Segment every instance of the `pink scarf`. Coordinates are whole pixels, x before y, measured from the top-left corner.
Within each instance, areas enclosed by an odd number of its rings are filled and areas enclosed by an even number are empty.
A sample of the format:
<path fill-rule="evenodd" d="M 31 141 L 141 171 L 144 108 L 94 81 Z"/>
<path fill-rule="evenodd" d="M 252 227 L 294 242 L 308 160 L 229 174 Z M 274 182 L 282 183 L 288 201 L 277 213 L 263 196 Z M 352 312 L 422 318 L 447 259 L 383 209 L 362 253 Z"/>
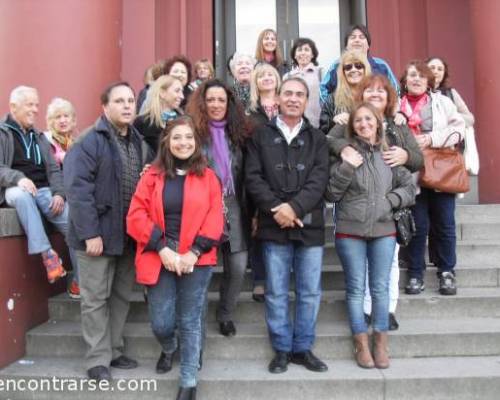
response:
<path fill-rule="evenodd" d="M 421 112 L 424 106 L 428 103 L 429 99 L 429 95 L 425 93 L 420 96 L 412 96 L 408 94 L 402 97 L 400 110 L 404 113 L 408 120 L 408 126 L 414 135 L 417 135 L 421 133 L 420 126 L 422 122 Z M 414 103 L 413 107 L 410 103 Z M 413 100 L 416 100 L 415 104 Z"/>

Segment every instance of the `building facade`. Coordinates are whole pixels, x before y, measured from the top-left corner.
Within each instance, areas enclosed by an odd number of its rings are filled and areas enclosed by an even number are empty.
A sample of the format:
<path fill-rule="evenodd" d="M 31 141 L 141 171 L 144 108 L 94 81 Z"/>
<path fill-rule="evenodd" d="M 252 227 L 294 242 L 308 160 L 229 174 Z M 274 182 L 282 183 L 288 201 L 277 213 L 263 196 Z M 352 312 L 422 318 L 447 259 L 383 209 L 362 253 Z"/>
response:
<path fill-rule="evenodd" d="M 287 53 L 298 35 L 309 36 L 317 41 L 320 52 L 320 60 L 325 66 L 340 53 L 343 33 L 351 23 L 367 23 L 372 35 L 371 53 L 388 60 L 397 75 L 401 72 L 406 62 L 412 59 L 438 55 L 449 61 L 453 83 L 477 117 L 476 131 L 481 160 L 479 183 L 479 202 L 500 202 L 500 186 L 495 181 L 495 172 L 499 166 L 500 142 L 493 129 L 497 120 L 494 106 L 499 100 L 499 78 L 495 71 L 500 52 L 499 27 L 495 17 L 500 12 L 500 2 L 493 0 L 197 0 L 46 0 L 1 0 L 0 5 L 0 56 L 3 61 L 0 88 L 4 100 L 0 105 L 0 112 L 7 112 L 7 94 L 18 84 L 33 85 L 41 91 L 42 111 L 53 96 L 66 97 L 76 105 L 81 129 L 92 123 L 100 111 L 97 99 L 102 88 L 110 82 L 122 79 L 130 81 L 137 91 L 141 88 L 144 70 L 156 60 L 180 53 L 194 60 L 204 57 L 214 60 L 219 76 L 226 76 L 225 60 L 234 50 L 253 51 L 252 40 L 265 25 L 278 30 L 281 48 Z"/>

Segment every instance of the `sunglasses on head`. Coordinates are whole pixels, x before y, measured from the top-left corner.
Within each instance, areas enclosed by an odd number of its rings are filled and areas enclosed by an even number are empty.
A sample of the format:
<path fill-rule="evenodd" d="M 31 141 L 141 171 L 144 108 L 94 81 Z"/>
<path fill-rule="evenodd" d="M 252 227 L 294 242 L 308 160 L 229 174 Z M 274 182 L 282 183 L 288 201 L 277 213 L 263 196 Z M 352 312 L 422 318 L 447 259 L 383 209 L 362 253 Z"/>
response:
<path fill-rule="evenodd" d="M 356 63 L 345 64 L 343 67 L 343 70 L 347 72 L 351 70 L 353 67 L 357 70 L 364 70 L 365 67 L 363 63 L 358 62 Z"/>

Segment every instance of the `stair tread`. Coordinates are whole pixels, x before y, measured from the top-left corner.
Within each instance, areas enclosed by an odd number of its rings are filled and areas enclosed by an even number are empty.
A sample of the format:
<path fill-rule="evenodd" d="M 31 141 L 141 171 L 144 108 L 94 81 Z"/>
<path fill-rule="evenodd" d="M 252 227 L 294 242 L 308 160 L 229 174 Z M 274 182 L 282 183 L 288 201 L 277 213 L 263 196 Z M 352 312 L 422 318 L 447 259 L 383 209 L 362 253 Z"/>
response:
<path fill-rule="evenodd" d="M 421 335 L 433 335 L 480 333 L 500 333 L 500 318 L 471 318 L 449 319 L 408 319 L 400 320 L 400 330 L 390 332 L 391 336 Z M 80 322 L 48 320 L 49 321 L 30 330 L 27 335 L 40 335 L 59 336 L 63 335 L 74 336 L 81 336 L 81 326 Z M 316 326 L 316 333 L 318 337 L 325 336 L 350 336 L 348 321 L 319 321 Z M 267 330 L 264 322 L 249 322 L 241 323 L 237 323 L 238 338 L 267 336 Z M 127 337 L 153 337 L 149 322 L 126 322 L 124 334 Z M 207 335 L 223 338 L 218 331 L 217 323 L 207 323 Z"/>
<path fill-rule="evenodd" d="M 500 356 L 470 356 L 468 357 L 435 357 L 421 358 L 391 359 L 391 368 L 384 370 L 373 369 L 369 370 L 359 368 L 352 360 L 324 360 L 329 367 L 329 371 L 320 374 L 308 371 L 301 366 L 290 364 L 288 372 L 284 374 L 270 374 L 267 370 L 267 363 L 260 360 L 216 360 L 210 359 L 204 360 L 204 366 L 199 375 L 200 382 L 207 381 L 297 381 L 333 381 L 350 380 L 361 381 L 369 379 L 374 380 L 410 380 L 446 378 L 450 379 L 480 377 L 489 377 L 500 378 Z M 84 377 L 85 372 L 81 358 L 29 357 L 25 357 L 21 362 L 17 361 L 0 371 L 0 376 L 9 377 L 51 377 L 55 376 L 64 378 L 77 377 Z M 178 381 L 178 362 L 174 363 L 173 371 L 167 374 L 159 375 L 154 372 L 155 359 L 139 359 L 139 368 L 131 370 L 124 370 L 112 369 L 114 379 L 156 379 L 162 381 Z"/>
<path fill-rule="evenodd" d="M 443 296 L 434 290 L 426 290 L 418 295 L 408 295 L 400 291 L 399 300 L 419 300 L 426 301 L 436 299 L 443 300 L 461 298 L 469 298 L 492 297 L 496 298 L 500 297 L 500 287 L 483 287 L 479 288 L 475 287 L 469 288 L 460 288 L 459 286 L 456 296 Z M 344 299 L 345 295 L 345 290 L 322 290 L 322 301 L 329 301 L 341 299 Z M 62 293 L 49 299 L 50 302 L 77 302 L 78 300 L 71 299 L 67 293 Z M 252 293 L 247 291 L 241 291 L 238 302 L 254 302 L 252 299 Z M 132 294 L 131 302 L 144 302 L 143 292 L 137 291 Z M 217 301 L 219 297 L 218 292 L 208 292 L 209 301 Z"/>

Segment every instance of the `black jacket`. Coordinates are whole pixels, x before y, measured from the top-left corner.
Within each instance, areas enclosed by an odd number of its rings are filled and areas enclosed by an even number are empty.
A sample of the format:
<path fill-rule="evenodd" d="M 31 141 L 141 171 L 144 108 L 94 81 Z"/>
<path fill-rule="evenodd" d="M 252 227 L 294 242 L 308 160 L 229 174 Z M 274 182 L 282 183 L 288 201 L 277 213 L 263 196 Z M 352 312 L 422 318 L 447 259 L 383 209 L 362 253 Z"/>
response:
<path fill-rule="evenodd" d="M 322 105 L 320 115 L 319 128 L 325 135 L 329 133 L 330 130 L 336 126 L 336 124 L 333 120 L 333 118 L 340 113 L 336 111 L 334 96 L 333 94 L 330 94 L 327 99 Z"/>
<path fill-rule="evenodd" d="M 103 238 L 104 250 L 103 255 L 109 256 L 122 255 L 125 239 L 124 213 L 122 201 L 122 188 L 121 175 L 122 163 L 118 147 L 112 136 L 116 134 L 113 128 L 105 117 L 100 117 L 94 126 L 80 136 L 77 141 L 66 155 L 64 161 L 64 183 L 70 210 L 70 220 L 68 232 L 68 243 L 70 247 L 79 250 L 86 250 L 85 240 L 99 236 Z M 135 128 L 131 126 L 129 132 L 131 140 L 141 158 L 142 165 L 151 160 L 152 154 L 150 149 Z"/>
<path fill-rule="evenodd" d="M 154 152 L 156 156 L 158 148 L 159 139 L 162 132 L 164 128 L 158 126 L 153 123 L 152 125 L 149 119 L 144 115 L 139 115 L 135 120 L 133 124 L 134 126 L 142 136 L 146 142 Z"/>
<path fill-rule="evenodd" d="M 264 240 L 270 240 L 285 244 L 291 240 L 298 241 L 307 246 L 324 245 L 324 217 L 323 212 L 324 204 L 323 197 L 328 180 L 328 154 L 325 136 L 318 130 L 312 127 L 305 119 L 299 133 L 288 146 L 282 133 L 276 125 L 276 117 L 269 122 L 255 129 L 248 145 L 245 169 L 245 180 L 248 191 L 259 210 L 257 238 Z M 276 223 L 270 210 L 283 202 L 288 202 L 305 225 L 302 229 L 298 227 L 283 229 Z"/>
<path fill-rule="evenodd" d="M 269 122 L 269 119 L 266 113 L 262 107 L 259 100 L 259 102 L 255 111 L 248 109 L 246 113 L 252 125 L 253 129 L 257 129 L 256 128 Z"/>
<path fill-rule="evenodd" d="M 14 159 L 14 130 L 19 128 L 9 123 L 9 117 L 5 120 L 0 122 L 0 206 L 5 201 L 5 190 L 9 187 L 16 186 L 19 180 L 25 177 L 22 171 L 11 169 Z M 50 144 L 43 133 L 34 130 L 35 134 L 34 136 L 40 150 L 42 160 L 45 167 L 48 180 L 52 195 L 58 195 L 65 198 L 63 183 L 62 171 L 52 155 Z"/>

